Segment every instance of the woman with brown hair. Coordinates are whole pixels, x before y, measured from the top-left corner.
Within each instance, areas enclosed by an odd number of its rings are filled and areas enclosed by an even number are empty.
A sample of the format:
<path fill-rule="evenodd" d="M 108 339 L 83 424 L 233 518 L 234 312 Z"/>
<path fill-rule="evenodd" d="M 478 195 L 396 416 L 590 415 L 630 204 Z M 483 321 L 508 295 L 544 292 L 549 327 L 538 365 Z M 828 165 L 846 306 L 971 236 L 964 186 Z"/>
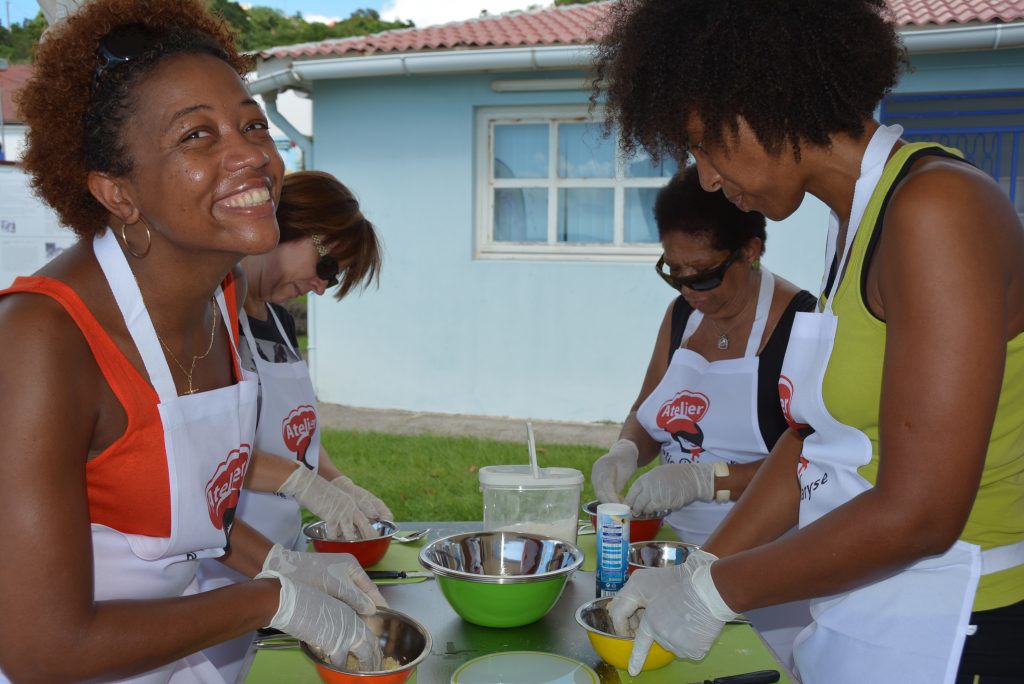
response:
<path fill-rule="evenodd" d="M 292 298 L 310 293 L 321 295 L 337 285 L 336 299 L 340 300 L 353 289 L 376 281 L 381 265 L 380 246 L 373 225 L 365 219 L 352 192 L 332 175 L 314 170 L 286 175 L 277 214 L 281 236 L 278 246 L 268 253 L 248 256 L 240 262 L 248 284 L 242 319 L 243 341 L 240 348 L 243 367 L 258 373 L 260 384 L 259 419 L 254 449 L 255 457 L 239 500 L 237 515 L 275 544 L 270 556 L 290 557 L 306 548 L 307 541 L 301 531 L 300 504 L 325 521 L 328 534 L 335 539 L 375 536 L 370 520 L 394 520 L 391 512 L 380 499 L 352 482 L 335 466 L 322 445 L 318 404 L 307 366 L 298 350 L 294 319 L 281 304 Z M 227 681 L 241 681 L 254 655 L 251 633 L 205 651 Z M 200 586 L 205 590 L 244 581 L 247 577 L 219 563 L 204 560 L 200 568 Z"/>
<path fill-rule="evenodd" d="M 275 211 L 284 172 L 265 117 L 240 78 L 250 64 L 236 51 L 226 25 L 211 16 L 202 0 L 93 0 L 51 28 L 38 48 L 33 79 L 24 86 L 20 107 L 30 130 L 24 163 L 36 190 L 80 240 L 31 277 L 18 279 L 0 298 L 0 430 L 0 480 L 6 484 L 4 516 L 0 516 L 0 600 L 5 618 L 0 629 L 0 679 L 47 682 L 116 679 L 148 683 L 220 680 L 200 649 L 266 625 L 290 632 L 342 663 L 351 650 L 366 664 L 379 663 L 379 649 L 354 609 L 334 596 L 342 595 L 364 613 L 375 610 L 361 572 L 326 583 L 330 568 L 264 562 L 266 548 L 243 543 L 223 555 L 256 430 L 256 379 L 238 365 L 235 293 L 242 290 L 232 269 L 241 257 L 269 251 L 279 240 Z M 256 580 L 200 594 L 194 577 L 199 559 L 219 557 Z"/>

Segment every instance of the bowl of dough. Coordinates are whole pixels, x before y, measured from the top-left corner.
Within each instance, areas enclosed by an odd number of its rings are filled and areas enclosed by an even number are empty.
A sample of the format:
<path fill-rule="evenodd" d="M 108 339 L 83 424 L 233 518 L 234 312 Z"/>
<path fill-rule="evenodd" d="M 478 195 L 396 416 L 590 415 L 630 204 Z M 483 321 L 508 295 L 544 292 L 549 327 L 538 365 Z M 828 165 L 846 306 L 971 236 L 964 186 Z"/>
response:
<path fill-rule="evenodd" d="M 326 684 L 400 684 L 407 681 L 415 671 L 417 666 L 431 653 L 432 641 L 429 633 L 423 625 L 404 613 L 381 607 L 373 615 L 361 617 L 378 640 L 384 658 L 381 670 L 371 672 L 361 671 L 357 660 L 351 654 L 343 667 L 333 665 L 322 657 L 306 643 L 301 644 L 302 651 L 315 667 L 320 678 Z"/>
<path fill-rule="evenodd" d="M 309 523 L 303 527 L 303 532 L 312 543 L 315 550 L 322 553 L 348 553 L 354 556 L 364 568 L 372 566 L 379 562 L 386 554 L 393 537 L 398 529 L 394 522 L 383 520 L 372 521 L 373 528 L 377 536 L 361 539 L 349 540 L 332 538 L 327 533 L 325 521 L 318 521 Z"/>

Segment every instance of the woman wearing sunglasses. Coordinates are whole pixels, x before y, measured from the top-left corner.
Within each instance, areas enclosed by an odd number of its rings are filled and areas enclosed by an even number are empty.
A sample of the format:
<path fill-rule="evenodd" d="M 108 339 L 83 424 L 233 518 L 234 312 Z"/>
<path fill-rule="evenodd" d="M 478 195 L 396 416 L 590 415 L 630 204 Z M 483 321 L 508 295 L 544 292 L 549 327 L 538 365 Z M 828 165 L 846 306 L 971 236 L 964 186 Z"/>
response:
<path fill-rule="evenodd" d="M 36 53 L 34 77 L 21 90 L 20 109 L 30 127 L 24 165 L 36 190 L 80 239 L 30 278 L 19 278 L 0 298 L 0 482 L 4 482 L 4 515 L 0 516 L 0 606 L 0 681 L 37 682 L 110 681 L 145 683 L 222 681 L 201 649 L 268 625 L 309 641 L 341 664 L 351 651 L 368 667 L 380 662 L 379 646 L 357 614 L 374 612 L 375 587 L 355 563 L 308 554 L 300 559 L 267 556 L 271 546 L 233 519 L 256 433 L 257 379 L 239 365 L 236 292 L 245 293 L 238 260 L 273 249 L 278 241 L 277 205 L 284 171 L 265 116 L 241 80 L 251 62 L 236 51 L 229 28 L 199 0 L 94 0 L 50 28 Z M 199 594 L 195 571 L 203 558 L 218 558 L 254 580 Z"/>
<path fill-rule="evenodd" d="M 246 257 L 241 263 L 248 285 L 244 306 L 241 353 L 243 367 L 256 372 L 260 381 L 259 416 L 253 462 L 237 508 L 237 517 L 275 543 L 272 553 L 287 555 L 287 550 L 304 551 L 307 542 L 301 531 L 300 504 L 325 521 L 332 538 L 363 538 L 376 535 L 369 520 L 393 519 L 390 509 L 378 498 L 338 471 L 322 445 L 317 401 L 307 367 L 298 349 L 294 317 L 281 305 L 288 300 L 311 292 L 320 295 L 337 286 L 334 296 L 339 301 L 354 289 L 375 282 L 381 266 L 380 246 L 373 226 L 362 214 L 357 200 L 347 187 L 330 174 L 313 170 L 288 174 L 284 179 L 277 216 L 280 227 L 280 244 L 270 252 Z M 242 681 L 254 655 L 251 633 L 205 651 L 227 682 Z M 203 561 L 198 575 L 203 591 L 246 580 L 245 576 L 215 561 Z"/>
<path fill-rule="evenodd" d="M 654 639 L 682 657 L 702 658 L 735 613 L 809 597 L 814 621 L 795 639 L 794 658 L 803 684 L 1024 682 L 1024 333 L 1024 228 L 1006 193 L 990 175 L 964 162 L 958 151 L 932 143 L 902 141 L 900 127 L 882 125 L 873 118 L 882 99 L 896 83 L 906 56 L 891 15 L 893 4 L 878 0 L 759 0 L 710 3 L 702 0 L 634 0 L 616 5 L 598 53 L 598 77 L 606 79 L 609 111 L 627 143 L 679 159 L 692 153 L 704 188 L 776 221 L 786 219 L 810 193 L 831 210 L 820 308 L 795 315 L 778 389 L 790 426 L 730 514 L 702 548 L 677 569 L 636 573 L 608 609 L 617 625 L 645 606 L 629 665 L 635 672 Z"/>
<path fill-rule="evenodd" d="M 619 440 L 592 467 L 592 483 L 601 502 L 625 501 L 636 515 L 671 510 L 666 519 L 682 541 L 702 545 L 739 498 L 787 425 L 779 403 L 777 384 L 795 312 L 812 310 L 816 299 L 760 265 L 766 238 L 764 217 L 756 212 L 744 213 L 718 193 L 706 193 L 700 186 L 695 166 L 677 174 L 657 195 L 654 212 L 664 254 L 656 265 L 660 277 L 680 294 L 666 311 L 639 395 L 623 425 Z M 789 617 L 775 610 L 760 621 L 771 646 L 785 659 L 796 631 L 810 621 L 805 607 L 788 607 Z M 657 457 L 661 464 L 638 477 L 623 498 L 624 487 L 637 469 Z M 762 616 L 752 615 L 756 625 Z"/>

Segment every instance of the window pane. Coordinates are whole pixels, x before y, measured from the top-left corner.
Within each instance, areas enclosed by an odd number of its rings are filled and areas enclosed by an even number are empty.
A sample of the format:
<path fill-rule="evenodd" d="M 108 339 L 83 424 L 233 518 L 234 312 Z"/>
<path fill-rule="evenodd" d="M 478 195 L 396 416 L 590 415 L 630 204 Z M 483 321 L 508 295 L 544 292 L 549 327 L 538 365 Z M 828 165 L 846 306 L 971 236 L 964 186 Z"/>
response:
<path fill-rule="evenodd" d="M 626 166 L 626 173 L 627 177 L 639 178 L 656 177 L 663 177 L 667 178 L 672 176 L 678 171 L 678 165 L 675 160 L 664 157 L 658 165 L 653 164 L 649 156 L 646 151 L 640 149 L 632 159 L 631 158 Z"/>
<path fill-rule="evenodd" d="M 494 205 L 494 241 L 523 242 L 532 241 L 547 242 L 547 222 L 548 190 L 544 188 L 495 188 Z"/>
<path fill-rule="evenodd" d="M 548 168 L 549 128 L 547 124 L 519 124 L 515 125 L 494 125 L 494 178 L 543 178 L 548 176 Z"/>
<path fill-rule="evenodd" d="M 601 124 L 560 124 L 558 128 L 559 144 L 559 178 L 611 178 L 615 176 L 614 153 L 614 145 L 612 139 L 602 137 Z"/>
<path fill-rule="evenodd" d="M 558 241 L 563 242 L 610 243 L 613 239 L 614 193 L 613 189 L 572 188 L 574 189 L 559 189 L 558 224 Z"/>
<path fill-rule="evenodd" d="M 656 196 L 660 188 L 625 188 L 624 242 L 629 243 L 645 243 L 658 242 L 657 229 L 653 210 Z"/>

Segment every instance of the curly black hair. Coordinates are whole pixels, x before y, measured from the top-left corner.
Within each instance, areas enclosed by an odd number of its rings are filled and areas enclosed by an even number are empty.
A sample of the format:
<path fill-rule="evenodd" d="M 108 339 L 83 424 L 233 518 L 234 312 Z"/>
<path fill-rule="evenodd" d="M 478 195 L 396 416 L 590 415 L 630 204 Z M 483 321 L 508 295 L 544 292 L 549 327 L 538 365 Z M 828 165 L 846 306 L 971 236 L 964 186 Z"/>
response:
<path fill-rule="evenodd" d="M 604 36 L 596 47 L 596 79 L 591 101 L 595 105 L 606 87 L 608 126 L 619 126 L 623 151 L 631 155 L 642 147 L 657 161 L 664 156 L 684 160 L 690 143 L 685 127 L 690 115 L 696 113 L 705 127 L 703 144 L 717 144 L 738 130 L 737 117 L 745 119 L 769 154 L 780 154 L 788 145 L 799 159 L 801 142 L 827 147 L 834 133 L 861 135 L 877 104 L 894 85 L 907 56 L 883 0 L 624 0 L 610 6 Z"/>
<path fill-rule="evenodd" d="M 755 237 L 761 239 L 763 255 L 766 238 L 766 218 L 758 212 L 744 212 L 737 207 L 720 192 L 707 192 L 701 187 L 696 166 L 691 165 L 677 173 L 657 194 L 654 207 L 654 214 L 659 236 L 662 240 L 668 233 L 681 232 L 689 235 L 705 237 L 712 248 L 719 251 L 732 252 L 746 244 Z"/>
<path fill-rule="evenodd" d="M 100 171 L 122 177 L 132 172 L 132 161 L 122 138 L 126 120 L 134 113 L 136 87 L 163 59 L 176 54 L 207 54 L 223 60 L 242 76 L 251 68 L 252 59 L 236 51 L 233 35 L 225 22 L 211 14 L 203 0 L 93 0 L 48 30 L 37 48 L 33 76 L 18 93 L 19 110 L 29 127 L 23 166 L 32 175 L 32 185 L 38 195 L 55 209 L 61 221 L 81 237 L 89 237 L 104 229 L 107 211 L 88 191 L 87 182 L 89 171 Z M 97 53 L 100 43 L 123 31 L 133 32 L 144 48 L 128 62 L 118 63 L 97 73 L 102 58 Z"/>

